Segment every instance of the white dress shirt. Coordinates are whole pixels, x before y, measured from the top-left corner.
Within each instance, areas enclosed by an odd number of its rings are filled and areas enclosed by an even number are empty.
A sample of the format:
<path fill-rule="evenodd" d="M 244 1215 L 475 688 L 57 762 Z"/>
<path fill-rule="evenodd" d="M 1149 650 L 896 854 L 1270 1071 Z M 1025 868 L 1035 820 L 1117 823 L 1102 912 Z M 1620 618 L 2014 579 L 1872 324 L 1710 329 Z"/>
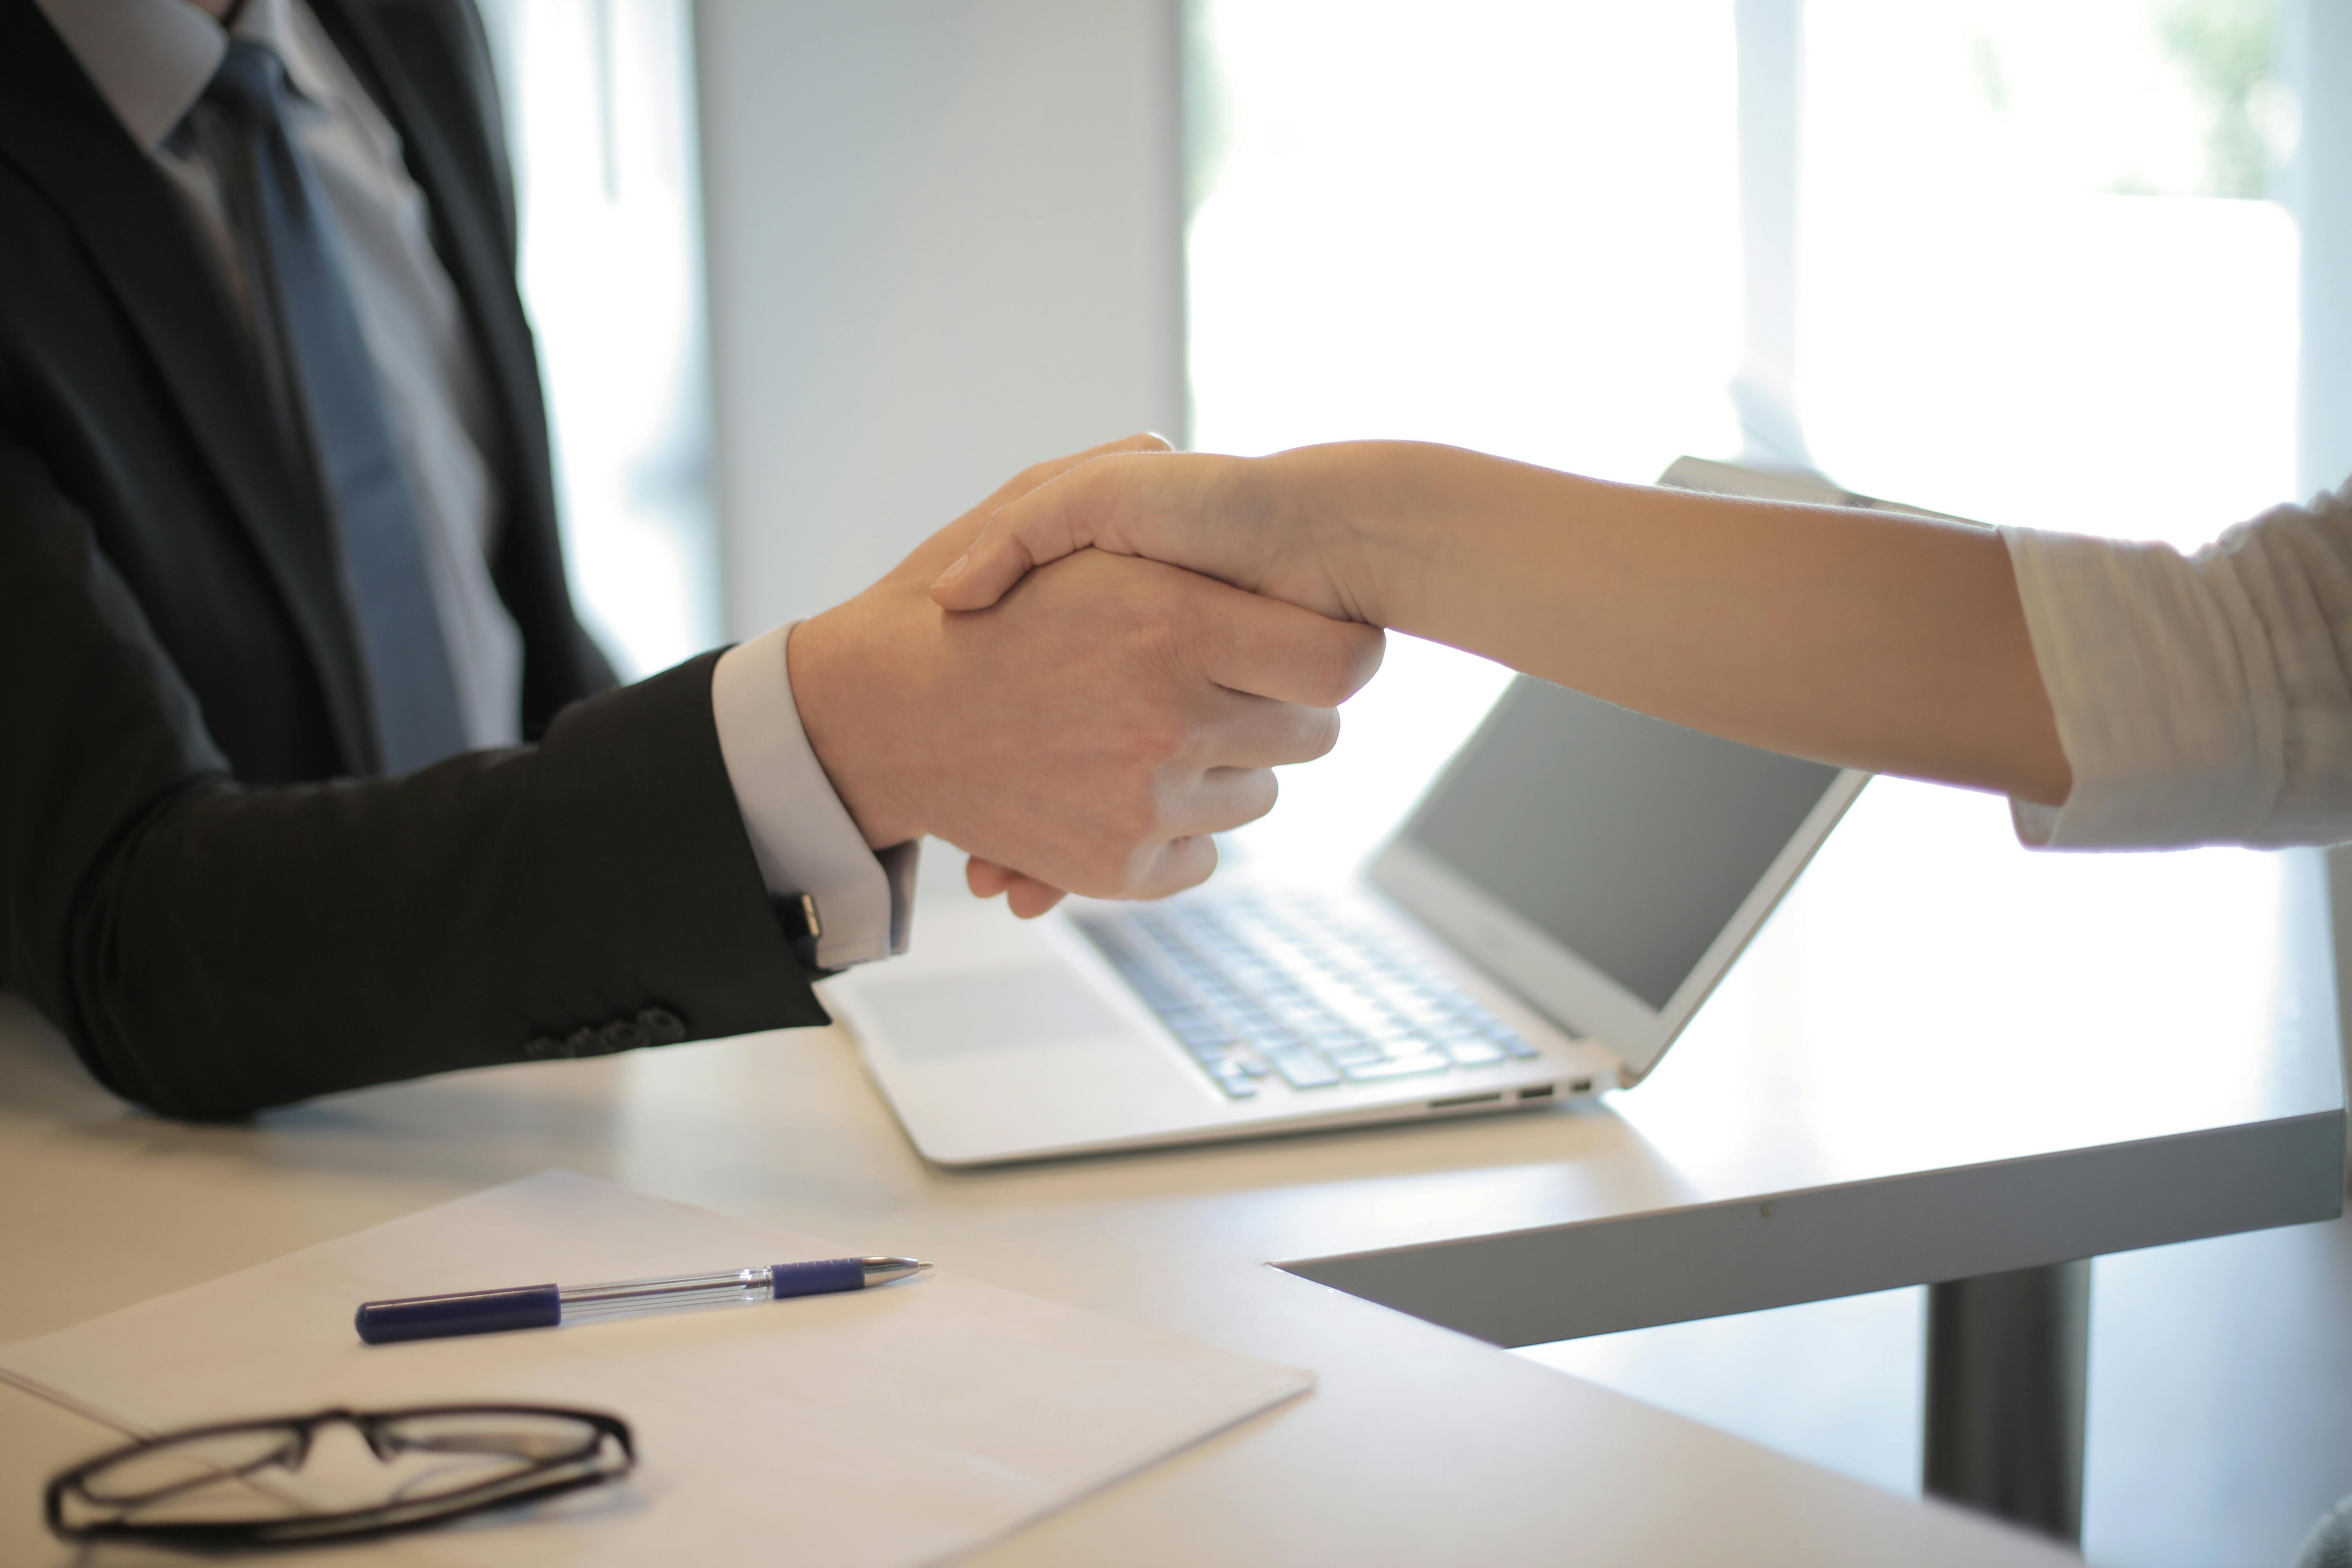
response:
<path fill-rule="evenodd" d="M 2352 481 L 2336 493 L 2266 512 L 2187 557 L 2168 546 L 2004 529 L 2035 652 L 2074 782 L 2062 808 L 2012 801 L 2018 833 L 2029 845 L 2086 848 L 2169 847 L 2214 843 L 2268 847 L 2352 841 Z"/>
<path fill-rule="evenodd" d="M 245 0 L 226 28 L 186 0 L 36 0 L 128 133 L 169 177 L 251 331 L 252 307 L 247 273 L 214 171 L 182 125 L 225 57 L 231 33 L 273 48 L 304 107 L 295 130 L 317 173 L 338 231 L 357 310 L 416 510 L 423 551 L 471 746 L 511 745 L 520 740 L 522 643 L 489 575 L 502 500 L 496 461 L 499 436 L 484 372 L 456 288 L 432 246 L 427 201 L 406 172 L 398 137 L 302 0 Z M 905 950 L 916 846 L 870 852 L 817 761 L 798 720 L 785 660 L 786 626 L 722 655 L 714 673 L 712 700 L 719 742 L 755 856 L 771 893 L 810 896 L 820 913 L 817 963 L 833 969 Z"/>

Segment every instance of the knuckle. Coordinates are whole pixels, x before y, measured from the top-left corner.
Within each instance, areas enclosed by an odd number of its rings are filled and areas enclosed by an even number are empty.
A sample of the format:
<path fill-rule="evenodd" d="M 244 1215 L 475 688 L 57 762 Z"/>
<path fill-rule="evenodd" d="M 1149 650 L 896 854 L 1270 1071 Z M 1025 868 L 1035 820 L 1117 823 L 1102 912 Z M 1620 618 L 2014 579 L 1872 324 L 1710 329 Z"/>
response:
<path fill-rule="evenodd" d="M 1154 774 L 1186 752 L 1189 739 L 1188 727 L 1170 714 L 1148 713 L 1132 716 L 1127 726 L 1123 760 L 1129 769 L 1147 776 Z"/>

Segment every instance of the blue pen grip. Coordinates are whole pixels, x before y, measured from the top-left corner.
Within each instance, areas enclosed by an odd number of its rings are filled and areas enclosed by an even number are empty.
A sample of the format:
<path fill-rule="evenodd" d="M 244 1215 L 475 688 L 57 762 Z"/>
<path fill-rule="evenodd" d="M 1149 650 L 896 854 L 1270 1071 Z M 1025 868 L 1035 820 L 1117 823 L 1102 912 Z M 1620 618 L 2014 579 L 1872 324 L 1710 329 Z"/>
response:
<path fill-rule="evenodd" d="M 443 1296 L 369 1302 L 359 1307 L 354 1323 L 361 1340 L 372 1344 L 557 1326 L 562 1315 L 558 1286 L 547 1285 Z"/>
<path fill-rule="evenodd" d="M 778 1299 L 814 1294 L 863 1289 L 866 1278 L 862 1258 L 849 1258 L 772 1266 L 772 1295 Z"/>

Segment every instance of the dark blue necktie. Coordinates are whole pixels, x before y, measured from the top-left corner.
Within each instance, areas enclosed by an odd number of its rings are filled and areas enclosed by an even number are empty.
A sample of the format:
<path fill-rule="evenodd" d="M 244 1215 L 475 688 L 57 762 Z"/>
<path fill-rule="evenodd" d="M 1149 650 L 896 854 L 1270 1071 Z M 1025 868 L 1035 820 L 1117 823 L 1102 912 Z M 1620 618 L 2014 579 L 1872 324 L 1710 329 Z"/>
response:
<path fill-rule="evenodd" d="M 274 339 L 293 413 L 339 537 L 349 596 L 360 634 L 383 770 L 404 773 L 467 748 L 447 647 L 426 573 L 415 509 L 394 448 L 380 382 L 360 326 L 333 223 L 310 161 L 287 122 L 287 79 L 278 56 L 262 45 L 236 39 L 203 97 L 219 114 L 223 179 L 254 249 L 265 345 Z"/>

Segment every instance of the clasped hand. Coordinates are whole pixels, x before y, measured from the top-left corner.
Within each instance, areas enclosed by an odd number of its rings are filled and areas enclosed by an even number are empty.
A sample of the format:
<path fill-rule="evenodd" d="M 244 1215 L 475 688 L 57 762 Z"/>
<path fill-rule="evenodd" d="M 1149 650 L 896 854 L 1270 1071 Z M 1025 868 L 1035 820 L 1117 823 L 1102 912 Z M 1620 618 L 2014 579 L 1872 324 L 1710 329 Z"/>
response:
<path fill-rule="evenodd" d="M 1139 437 L 1031 468 L 927 542 L 870 590 L 796 628 L 787 648 L 792 688 L 811 745 L 866 842 L 878 848 L 931 833 L 970 852 L 974 892 L 1007 892 L 1016 914 L 1039 915 L 1068 890 L 1106 898 L 1157 898 L 1202 882 L 1216 864 L 1213 834 L 1261 817 L 1276 802 L 1274 766 L 1319 758 L 1337 742 L 1339 704 L 1373 675 L 1384 648 L 1381 631 L 1250 593 L 1171 564 L 1080 548 L 998 583 L 981 605 L 951 612 L 929 589 L 1010 505 L 1088 461 L 1166 450 L 1158 437 Z"/>

